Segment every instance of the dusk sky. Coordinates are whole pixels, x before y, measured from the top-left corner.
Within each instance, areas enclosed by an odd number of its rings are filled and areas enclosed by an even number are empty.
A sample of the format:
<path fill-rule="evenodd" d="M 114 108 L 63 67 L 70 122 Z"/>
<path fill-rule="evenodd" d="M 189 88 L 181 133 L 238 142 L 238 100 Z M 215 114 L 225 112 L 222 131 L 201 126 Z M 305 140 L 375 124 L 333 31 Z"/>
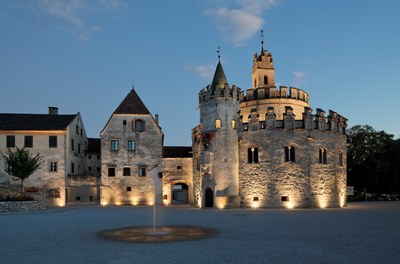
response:
<path fill-rule="evenodd" d="M 191 145 L 191 129 L 199 124 L 198 92 L 210 83 L 218 60 L 216 50 L 221 46 L 221 61 L 230 85 L 234 84 L 244 90 L 251 88 L 251 74 L 253 53 L 260 51 L 260 29 L 265 33 L 265 48 L 272 53 L 275 64 L 275 80 L 277 85 L 294 86 L 309 92 L 312 109 L 334 110 L 349 119 L 349 127 L 359 124 L 366 124 L 400 137 L 400 32 L 400 1 L 340 0 L 333 1 L 311 0 L 151 0 L 144 1 L 97 0 L 29 0 L 25 1 L 0 1 L 0 113 L 47 113 L 47 106 L 58 106 L 60 114 L 81 113 L 89 137 L 97 137 L 112 113 L 129 92 L 133 85 L 151 113 L 160 115 L 160 124 L 165 135 L 165 145 Z"/>

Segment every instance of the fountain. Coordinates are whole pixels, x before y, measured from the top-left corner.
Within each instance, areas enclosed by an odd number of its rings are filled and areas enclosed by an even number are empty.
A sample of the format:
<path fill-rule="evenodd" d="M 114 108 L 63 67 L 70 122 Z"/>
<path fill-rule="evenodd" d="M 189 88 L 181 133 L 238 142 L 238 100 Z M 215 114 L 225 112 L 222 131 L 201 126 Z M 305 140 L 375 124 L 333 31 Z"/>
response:
<path fill-rule="evenodd" d="M 194 226 L 178 226 L 172 225 L 160 226 L 156 226 L 156 199 L 154 199 L 152 211 L 152 226 L 138 226 L 123 228 L 108 230 L 98 233 L 99 237 L 104 239 L 124 242 L 143 243 L 157 243 L 179 241 L 201 239 L 215 235 L 217 231 L 213 229 L 209 228 Z"/>

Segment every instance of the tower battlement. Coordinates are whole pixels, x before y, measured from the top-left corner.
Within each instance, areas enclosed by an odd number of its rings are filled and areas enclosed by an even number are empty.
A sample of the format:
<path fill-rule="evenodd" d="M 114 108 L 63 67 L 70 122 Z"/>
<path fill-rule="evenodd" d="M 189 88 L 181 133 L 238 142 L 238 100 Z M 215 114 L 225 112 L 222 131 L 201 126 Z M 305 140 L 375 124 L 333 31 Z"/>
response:
<path fill-rule="evenodd" d="M 230 88 L 228 83 L 225 83 L 224 87 L 213 86 L 209 85 L 203 89 L 199 92 L 199 104 L 205 103 L 212 100 L 219 99 L 229 99 L 227 98 L 235 99 L 239 101 L 241 97 L 241 89 L 233 84 L 231 89 L 231 86 Z"/>
<path fill-rule="evenodd" d="M 279 86 L 278 90 L 276 86 L 263 86 L 252 89 L 249 89 L 245 91 L 241 92 L 241 102 L 245 102 L 255 100 L 270 99 L 281 98 L 299 100 L 303 101 L 308 103 L 309 99 L 309 96 L 307 92 L 301 89 L 295 87 Z"/>
<path fill-rule="evenodd" d="M 259 114 L 255 111 L 250 114 L 248 118 L 248 122 L 243 122 L 243 116 L 239 120 L 239 132 L 247 132 L 263 130 L 296 130 L 300 129 L 324 131 L 329 131 L 340 134 L 346 135 L 347 119 L 336 112 L 329 109 L 328 116 L 325 116 L 325 111 L 317 107 L 315 115 L 312 113 L 312 109 L 306 106 L 302 115 L 302 119 L 296 120 L 292 107 L 288 106 L 285 109 L 282 120 L 277 120 L 275 112 L 273 107 L 268 107 L 268 110 L 264 117 L 261 119 Z"/>

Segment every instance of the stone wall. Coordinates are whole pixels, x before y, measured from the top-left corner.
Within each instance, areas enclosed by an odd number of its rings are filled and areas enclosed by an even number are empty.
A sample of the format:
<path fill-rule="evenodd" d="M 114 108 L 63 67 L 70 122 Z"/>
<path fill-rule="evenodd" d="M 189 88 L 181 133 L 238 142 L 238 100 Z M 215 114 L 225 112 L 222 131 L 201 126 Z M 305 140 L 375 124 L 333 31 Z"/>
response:
<path fill-rule="evenodd" d="M 15 202 L 0 202 L 0 212 L 13 212 L 30 211 L 43 210 L 48 208 L 48 204 L 47 201 L 17 201 Z"/>

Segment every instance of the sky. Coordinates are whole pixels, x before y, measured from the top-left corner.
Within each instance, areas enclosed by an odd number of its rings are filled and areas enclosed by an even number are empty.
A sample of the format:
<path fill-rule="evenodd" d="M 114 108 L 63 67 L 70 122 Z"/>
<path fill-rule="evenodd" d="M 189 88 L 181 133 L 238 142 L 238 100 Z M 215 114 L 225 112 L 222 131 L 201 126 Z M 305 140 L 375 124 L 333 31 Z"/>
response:
<path fill-rule="evenodd" d="M 400 137 L 400 123 L 397 115 L 400 111 L 400 15 L 400 1 L 392 0 L 377 1 L 373 0 L 213 0 L 41 0 L 11 1 L 0 1 L 0 113 L 47 113 L 48 106 L 57 106 L 60 114 L 81 113 L 88 137 L 97 137 L 111 115 L 133 86 L 151 113 L 159 115 L 167 146 L 191 145 L 191 129 L 199 124 L 198 92 L 211 83 L 218 60 L 216 51 L 220 46 L 221 62 L 230 85 L 234 84 L 244 90 L 251 88 L 252 55 L 261 49 L 260 31 L 264 30 L 264 47 L 273 54 L 275 66 L 275 81 L 277 85 L 294 86 L 309 92 L 311 109 L 333 110 L 349 119 L 348 125 L 368 124 L 393 135 Z"/>

